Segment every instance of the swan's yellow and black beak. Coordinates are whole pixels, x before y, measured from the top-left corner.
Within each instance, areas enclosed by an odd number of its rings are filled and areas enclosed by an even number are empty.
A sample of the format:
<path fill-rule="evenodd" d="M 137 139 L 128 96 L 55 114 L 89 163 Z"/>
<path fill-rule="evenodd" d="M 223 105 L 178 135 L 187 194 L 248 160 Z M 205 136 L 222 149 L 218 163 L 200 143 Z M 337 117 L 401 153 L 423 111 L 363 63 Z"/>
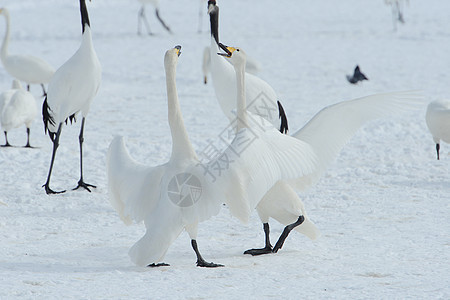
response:
<path fill-rule="evenodd" d="M 224 53 L 216 53 L 219 55 L 227 57 L 231 57 L 233 52 L 237 49 L 236 48 L 227 46 L 221 43 L 219 43 L 219 47 L 224 51 L 226 52 Z"/>
<path fill-rule="evenodd" d="M 174 49 L 176 49 L 176 52 L 179 57 L 181 54 L 181 46 L 179 45 L 175 46 Z"/>

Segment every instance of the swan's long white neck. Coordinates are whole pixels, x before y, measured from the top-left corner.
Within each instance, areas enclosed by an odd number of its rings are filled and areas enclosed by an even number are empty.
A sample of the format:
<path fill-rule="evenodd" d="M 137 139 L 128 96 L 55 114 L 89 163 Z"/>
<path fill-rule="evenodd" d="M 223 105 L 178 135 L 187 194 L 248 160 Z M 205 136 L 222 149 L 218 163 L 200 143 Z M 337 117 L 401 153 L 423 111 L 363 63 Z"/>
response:
<path fill-rule="evenodd" d="M 6 27 L 5 34 L 3 41 L 1 49 L 1 59 L 4 60 L 8 54 L 8 49 L 10 34 L 10 17 L 8 11 L 5 11 L 4 9 L 3 14 L 5 18 L 6 23 Z"/>
<path fill-rule="evenodd" d="M 197 159 L 197 156 L 188 136 L 184 123 L 179 103 L 176 85 L 176 65 L 166 66 L 165 65 L 166 75 L 166 82 L 168 102 L 168 117 L 172 138 L 172 151 L 171 160 L 176 159 Z"/>
<path fill-rule="evenodd" d="M 245 82 L 245 62 L 234 66 L 236 74 L 237 86 L 237 115 L 238 119 L 237 126 L 237 130 L 244 128 L 248 128 L 248 117 L 246 109 L 246 105 Z"/>

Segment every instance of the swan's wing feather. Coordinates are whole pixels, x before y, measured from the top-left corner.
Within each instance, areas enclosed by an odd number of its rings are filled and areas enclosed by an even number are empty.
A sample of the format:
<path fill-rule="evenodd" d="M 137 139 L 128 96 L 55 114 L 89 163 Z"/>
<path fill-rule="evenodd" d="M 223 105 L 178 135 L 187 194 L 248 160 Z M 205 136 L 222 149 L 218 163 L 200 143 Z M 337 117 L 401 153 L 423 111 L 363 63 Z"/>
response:
<path fill-rule="evenodd" d="M 310 174 L 316 167 L 316 157 L 312 149 L 307 143 L 282 134 L 266 121 L 262 117 L 251 115 L 251 119 L 262 125 L 241 129 L 237 134 L 229 146 L 218 159 L 212 162 L 217 166 L 221 166 L 222 174 L 217 173 L 216 167 L 216 178 L 222 188 L 228 193 L 225 200 L 232 214 L 243 222 L 247 222 L 249 215 L 266 193 L 277 181 L 292 179 Z"/>
<path fill-rule="evenodd" d="M 130 224 L 132 220 L 139 222 L 145 219 L 154 209 L 158 202 L 159 196 L 159 187 L 164 171 L 164 165 L 155 167 L 148 167 L 138 163 L 131 158 L 126 148 L 122 137 L 115 137 L 111 143 L 108 152 L 107 158 L 109 198 L 112 205 L 118 213 L 120 217 L 126 224 Z"/>
<path fill-rule="evenodd" d="M 378 94 L 342 102 L 326 107 L 317 113 L 305 126 L 291 136 L 310 144 L 318 158 L 318 168 L 313 174 L 303 177 L 296 181 L 296 187 L 300 189 L 304 189 L 314 184 L 329 165 L 339 153 L 343 147 L 362 125 L 369 121 L 377 118 L 394 114 L 403 111 L 417 108 L 418 104 L 422 104 L 422 98 L 417 91 L 409 91 L 405 92 L 398 92 Z"/>

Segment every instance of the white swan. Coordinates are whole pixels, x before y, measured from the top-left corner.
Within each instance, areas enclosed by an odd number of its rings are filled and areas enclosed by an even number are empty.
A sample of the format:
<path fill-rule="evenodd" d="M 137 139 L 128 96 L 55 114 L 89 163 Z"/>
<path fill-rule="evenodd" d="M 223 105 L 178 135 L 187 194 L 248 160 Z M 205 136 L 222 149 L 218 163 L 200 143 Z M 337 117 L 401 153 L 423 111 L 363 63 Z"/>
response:
<path fill-rule="evenodd" d="M 57 70 L 49 85 L 48 94 L 43 104 L 42 110 L 45 129 L 53 143 L 53 149 L 50 167 L 46 183 L 44 185 L 47 194 L 60 193 L 65 191 L 57 192 L 50 189 L 50 179 L 54 162 L 56 151 L 59 145 L 59 140 L 63 123 L 68 120 L 73 121 L 77 113 L 81 111 L 82 115 L 82 120 L 79 138 L 80 150 L 80 179 L 76 188 L 82 187 L 90 191 L 89 187 L 96 187 L 83 181 L 82 146 L 84 140 L 83 133 L 84 131 L 85 119 L 89 111 L 91 102 L 97 93 L 101 82 L 101 67 L 92 43 L 92 37 L 89 18 L 86 6 L 85 0 L 80 0 L 80 9 L 82 29 L 82 34 L 81 45 L 74 55 Z"/>
<path fill-rule="evenodd" d="M 302 191 L 316 183 L 325 170 L 341 150 L 345 144 L 363 124 L 373 119 L 410 109 L 422 99 L 414 92 L 400 92 L 396 93 L 380 94 L 342 102 L 326 107 L 318 113 L 301 129 L 292 136 L 310 145 L 318 159 L 315 172 L 301 176 L 293 180 L 277 182 L 258 203 L 256 209 L 262 222 L 265 235 L 265 247 L 258 249 L 248 249 L 244 254 L 258 255 L 276 252 L 280 249 L 292 229 L 299 231 L 314 240 L 320 233 L 313 223 L 307 218 L 303 203 L 294 190 Z M 245 54 L 242 49 L 224 46 L 220 42 L 220 47 L 226 52 L 226 56 L 235 67 L 237 78 L 243 80 L 244 76 Z M 269 218 L 273 218 L 286 226 L 274 247 L 270 244 L 269 231 Z M 238 85 L 238 93 L 244 94 L 244 89 Z"/>
<path fill-rule="evenodd" d="M 232 214 L 244 222 L 248 220 L 250 214 L 264 194 L 280 179 L 294 178 L 310 172 L 314 169 L 315 160 L 308 146 L 302 142 L 282 134 L 270 124 L 261 118 L 248 118 L 245 109 L 245 101 L 238 106 L 237 112 L 239 117 L 236 128 L 237 134 L 227 149 L 217 158 L 204 164 L 200 163 L 188 137 L 180 110 L 175 80 L 176 66 L 181 46 L 177 47 L 166 52 L 164 61 L 165 65 L 168 103 L 168 116 L 173 144 L 170 160 L 165 164 L 154 167 L 147 167 L 136 162 L 129 156 L 121 137 L 115 137 L 110 146 L 107 159 L 108 173 L 108 184 L 111 203 L 125 223 L 144 221 L 147 230 L 145 235 L 131 248 L 129 254 L 134 263 L 141 266 L 159 266 L 167 250 L 184 228 L 191 238 L 191 244 L 197 256 L 197 265 L 204 267 L 216 267 L 221 265 L 206 262 L 199 253 L 196 240 L 198 223 L 205 220 L 218 213 L 222 203 L 227 203 Z"/>
<path fill-rule="evenodd" d="M 216 95 L 222 110 L 231 122 L 235 119 L 234 111 L 236 103 L 236 76 L 232 66 L 222 57 L 215 54 L 220 51 L 218 47 L 219 39 L 218 29 L 219 15 L 219 8 L 216 4 L 216 0 L 210 0 L 208 3 L 208 12 L 210 16 L 211 34 L 211 43 L 210 47 L 211 59 L 211 75 Z M 282 132 L 287 132 L 288 128 L 287 119 L 282 106 L 275 92 L 271 86 L 261 79 L 251 74 L 245 73 L 247 108 L 250 112 L 263 117 L 270 122 Z"/>
<path fill-rule="evenodd" d="M 206 46 L 203 51 L 202 68 L 204 83 L 205 84 L 207 84 L 207 78 L 209 74 L 210 70 L 211 60 L 211 51 L 209 46 Z M 261 64 L 257 61 L 253 59 L 249 58 L 247 58 L 246 68 L 246 72 L 255 75 L 261 70 Z"/>
<path fill-rule="evenodd" d="M 441 140 L 447 143 L 450 143 L 450 100 L 437 100 L 429 103 L 426 113 L 426 123 L 436 145 L 437 159 L 440 160 L 440 142 Z"/>
<path fill-rule="evenodd" d="M 138 16 L 138 34 L 141 35 L 141 26 L 142 28 L 141 22 L 144 22 L 144 24 L 146 28 L 149 35 L 153 34 L 150 29 L 150 26 L 145 13 L 145 8 L 146 4 L 150 4 L 154 6 L 155 10 L 155 14 L 157 18 L 165 29 L 170 33 L 172 33 L 171 30 L 165 23 L 162 19 L 159 14 L 159 0 L 139 0 L 137 1 L 141 4 L 141 8 L 139 9 Z"/>
<path fill-rule="evenodd" d="M 30 141 L 30 129 L 32 122 L 36 119 L 38 112 L 36 101 L 33 95 L 27 91 L 23 90 L 18 80 L 13 80 L 12 89 L 5 92 L 0 95 L 0 109 L 1 117 L 0 115 L 1 126 L 4 133 L 6 142 L 4 146 L 11 146 L 8 141 L 7 134 L 11 129 L 16 128 L 22 125 L 26 125 L 27 139 L 27 143 L 25 147 L 31 148 Z"/>
<path fill-rule="evenodd" d="M 28 55 L 10 55 L 8 52 L 8 48 L 10 36 L 10 14 L 6 8 L 0 8 L 0 14 L 4 16 L 6 21 L 6 30 L 1 50 L 1 60 L 6 71 L 13 77 L 21 81 L 24 81 L 28 86 L 29 91 L 29 84 L 41 84 L 45 96 L 46 95 L 44 84 L 49 82 L 55 71 L 53 67 L 40 58 Z"/>

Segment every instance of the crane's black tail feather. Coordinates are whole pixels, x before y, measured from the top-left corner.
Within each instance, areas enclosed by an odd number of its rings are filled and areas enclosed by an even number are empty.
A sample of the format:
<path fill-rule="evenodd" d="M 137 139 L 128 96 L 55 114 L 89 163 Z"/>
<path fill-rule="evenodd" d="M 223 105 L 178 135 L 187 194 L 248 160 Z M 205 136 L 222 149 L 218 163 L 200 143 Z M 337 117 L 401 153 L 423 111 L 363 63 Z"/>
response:
<path fill-rule="evenodd" d="M 284 134 L 288 134 L 287 133 L 289 129 L 288 126 L 288 122 L 287 117 L 285 113 L 284 109 L 280 102 L 281 101 L 277 101 L 279 112 L 279 117 L 281 120 L 280 128 L 279 131 Z"/>
<path fill-rule="evenodd" d="M 51 110 L 47 102 L 47 97 L 45 97 L 42 108 L 42 112 L 44 127 L 44 132 L 46 135 L 47 131 L 52 139 L 52 134 L 49 130 L 48 126 L 50 125 L 55 126 L 55 122 L 54 119 L 51 114 Z"/>

